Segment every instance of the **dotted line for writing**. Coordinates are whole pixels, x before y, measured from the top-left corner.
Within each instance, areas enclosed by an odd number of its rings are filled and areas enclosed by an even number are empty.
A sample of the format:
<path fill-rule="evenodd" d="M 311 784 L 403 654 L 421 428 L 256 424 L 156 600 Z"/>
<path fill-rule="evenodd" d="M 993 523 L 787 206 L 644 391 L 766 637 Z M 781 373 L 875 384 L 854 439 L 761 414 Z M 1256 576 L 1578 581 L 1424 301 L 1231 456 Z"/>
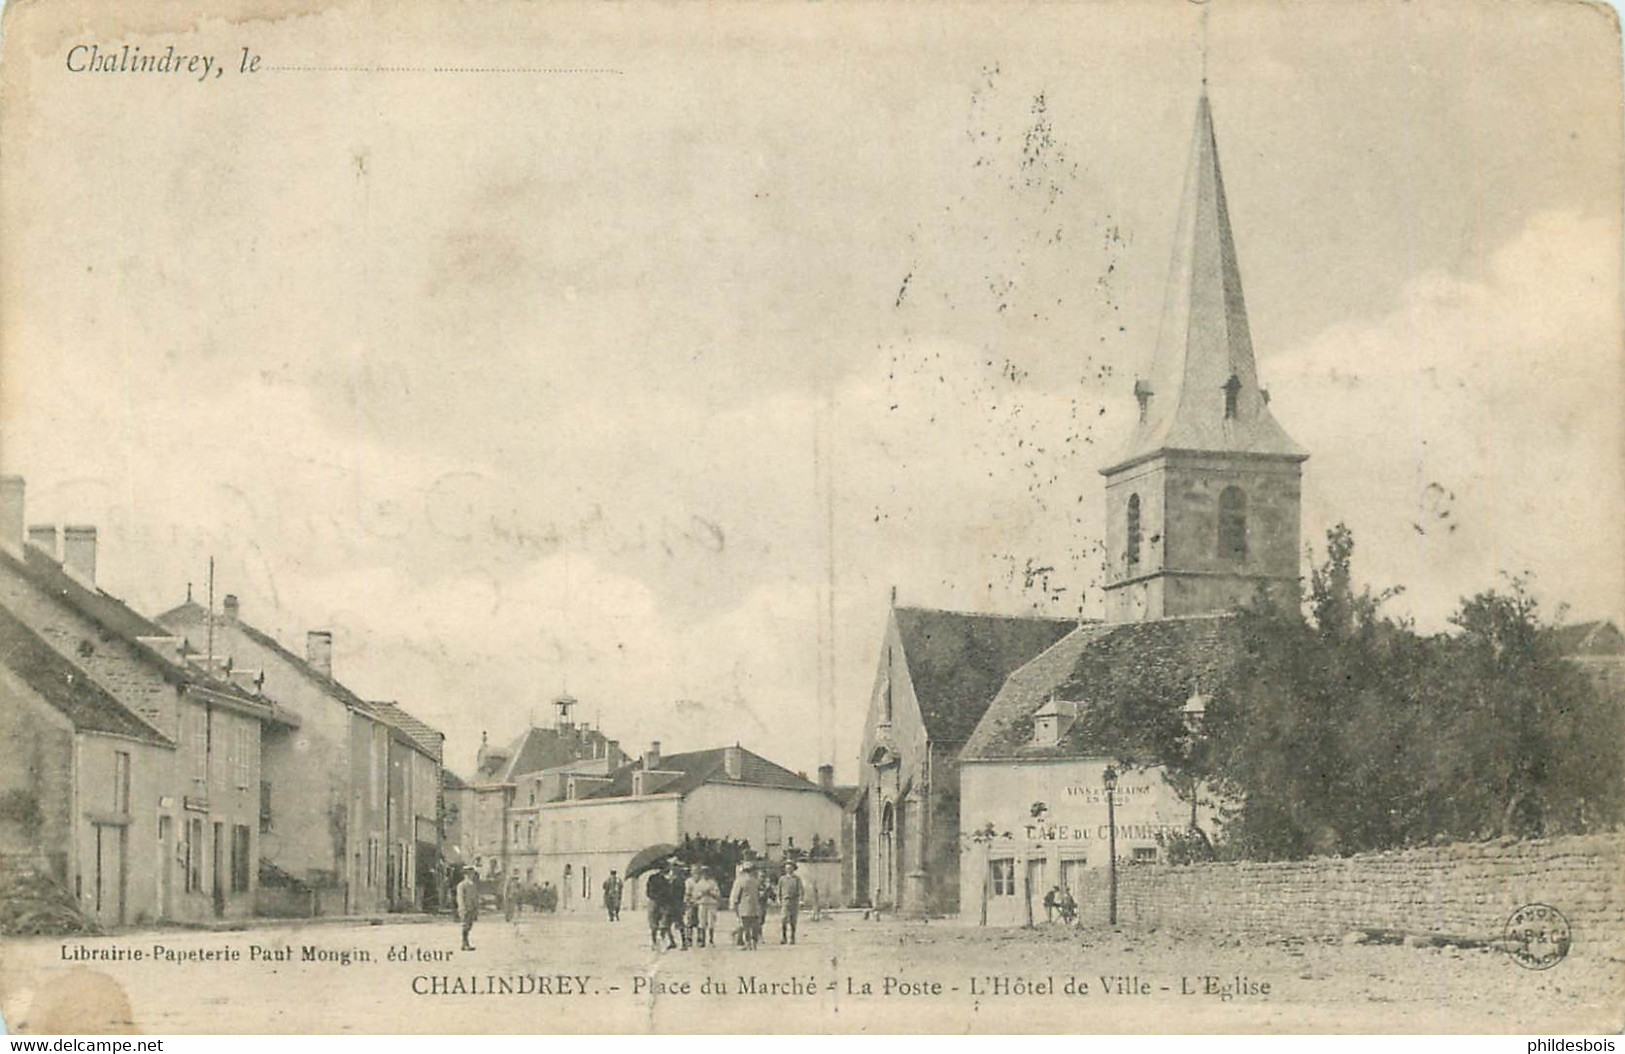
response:
<path fill-rule="evenodd" d="M 413 66 L 296 65 L 277 65 L 263 67 L 267 72 L 353 72 L 376 73 L 478 73 L 527 74 L 589 74 L 622 75 L 624 71 L 612 68 L 522 67 Z"/>

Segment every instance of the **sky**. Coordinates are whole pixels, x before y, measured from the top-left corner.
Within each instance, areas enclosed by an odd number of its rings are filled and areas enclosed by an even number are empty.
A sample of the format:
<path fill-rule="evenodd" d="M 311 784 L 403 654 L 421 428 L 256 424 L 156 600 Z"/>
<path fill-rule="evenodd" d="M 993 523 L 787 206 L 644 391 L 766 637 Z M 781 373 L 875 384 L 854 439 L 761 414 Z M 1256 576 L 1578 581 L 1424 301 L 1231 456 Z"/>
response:
<path fill-rule="evenodd" d="M 1617 617 L 1622 611 L 1620 35 L 1610 9 L 1578 3 L 890 5 L 241 4 L 231 17 L 9 10 L 0 129 L 0 470 L 28 477 L 29 521 L 98 524 L 100 585 L 151 615 L 204 592 L 209 559 L 248 620 L 298 648 L 307 629 L 333 629 L 336 674 L 365 697 L 395 700 L 448 734 L 448 766 L 467 773 L 482 733 L 507 742 L 564 690 L 633 753 L 657 738 L 667 752 L 736 742 L 806 772 L 828 760 L 850 781 L 889 602 L 976 611 L 1100 615 L 1101 466 L 1128 436 L 1134 378 L 1148 370 L 1204 64 L 1261 379 L 1283 426 L 1305 449 L 1304 540 L 1348 522 L 1361 581 L 1405 588 L 1388 609 L 1440 630 L 1461 597 L 1527 574 L 1550 617 Z M 213 80 L 67 72 L 67 48 L 84 42 L 218 55 L 229 71 Z M 262 72 L 238 73 L 242 47 L 262 58 Z"/>

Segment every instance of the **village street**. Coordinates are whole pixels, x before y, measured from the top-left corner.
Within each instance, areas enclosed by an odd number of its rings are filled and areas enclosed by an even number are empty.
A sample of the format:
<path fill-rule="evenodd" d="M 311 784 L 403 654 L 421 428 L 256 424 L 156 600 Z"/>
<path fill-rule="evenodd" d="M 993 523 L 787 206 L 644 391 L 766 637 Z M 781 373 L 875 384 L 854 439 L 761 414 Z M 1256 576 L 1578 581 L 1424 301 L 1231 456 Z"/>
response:
<path fill-rule="evenodd" d="M 262 927 L 233 932 L 151 931 L 84 940 L 37 939 L 10 942 L 0 960 L 0 1007 L 13 1031 L 182 1033 L 219 1029 L 255 1033 L 703 1031 L 975 1031 L 1012 1028 L 1089 1032 L 1593 1032 L 1618 1030 L 1622 963 L 1578 954 L 1544 972 L 1528 971 L 1497 952 L 1281 940 L 1231 941 L 1098 931 L 977 929 L 946 922 L 865 921 L 853 914 L 803 924 L 800 944 L 781 947 L 772 915 L 768 942 L 752 953 L 731 947 L 650 953 L 643 918 L 628 913 L 618 924 L 596 917 L 526 916 L 512 924 L 488 915 L 474 928 L 475 952 L 457 952 L 458 932 L 450 921 Z"/>

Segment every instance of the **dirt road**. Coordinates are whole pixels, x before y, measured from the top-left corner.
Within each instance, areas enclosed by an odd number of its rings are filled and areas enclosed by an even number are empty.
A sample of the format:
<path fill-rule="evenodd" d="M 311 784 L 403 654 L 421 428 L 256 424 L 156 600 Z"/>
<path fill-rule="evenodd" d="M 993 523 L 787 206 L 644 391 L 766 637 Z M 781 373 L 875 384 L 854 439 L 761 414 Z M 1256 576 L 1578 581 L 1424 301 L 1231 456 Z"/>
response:
<path fill-rule="evenodd" d="M 487 917 L 475 927 L 476 952 L 459 951 L 457 930 L 448 920 L 421 924 L 272 926 L 236 932 L 152 931 L 96 939 L 13 941 L 0 950 L 0 1007 L 13 1031 L 58 1032 L 644 1032 L 1057 1031 L 1080 1032 L 1618 1032 L 1622 1023 L 1625 963 L 1576 954 L 1546 972 L 1526 970 L 1498 952 L 1278 940 L 1233 941 L 1100 931 L 979 929 L 946 922 L 865 921 L 853 915 L 803 926 L 800 944 L 743 951 L 733 947 L 653 952 L 641 920 L 630 915 L 615 925 L 600 918 L 523 917 L 513 924 Z"/>

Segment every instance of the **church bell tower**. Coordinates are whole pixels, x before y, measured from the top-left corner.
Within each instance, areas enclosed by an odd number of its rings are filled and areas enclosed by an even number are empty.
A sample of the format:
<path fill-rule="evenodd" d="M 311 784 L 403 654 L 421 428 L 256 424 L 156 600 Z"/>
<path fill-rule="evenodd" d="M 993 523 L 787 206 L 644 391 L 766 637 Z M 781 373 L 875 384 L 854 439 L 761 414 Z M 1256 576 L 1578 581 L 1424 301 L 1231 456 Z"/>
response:
<path fill-rule="evenodd" d="M 1127 447 L 1103 471 L 1107 504 L 1106 617 L 1118 621 L 1223 612 L 1249 600 L 1261 588 L 1295 599 L 1299 567 L 1301 465 L 1309 455 L 1288 436 L 1270 412 L 1268 393 L 1259 385 L 1206 89 L 1199 101 L 1167 293 L 1150 375 L 1134 382 L 1139 418 Z"/>

